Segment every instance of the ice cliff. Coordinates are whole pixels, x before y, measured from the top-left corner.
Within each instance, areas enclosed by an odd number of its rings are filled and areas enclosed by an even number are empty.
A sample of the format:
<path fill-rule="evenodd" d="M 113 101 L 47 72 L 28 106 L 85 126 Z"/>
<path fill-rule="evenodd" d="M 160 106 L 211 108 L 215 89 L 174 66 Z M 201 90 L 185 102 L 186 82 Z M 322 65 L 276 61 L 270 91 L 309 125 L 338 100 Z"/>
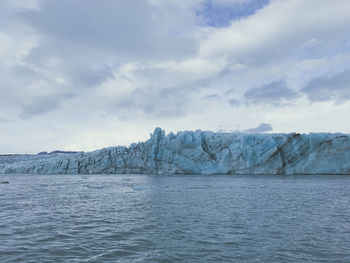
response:
<path fill-rule="evenodd" d="M 300 134 L 296 133 L 284 134 L 252 134 L 230 133 L 217 133 L 206 131 L 185 131 L 166 135 L 164 130 L 156 128 L 150 139 L 144 142 L 132 144 L 128 147 L 119 146 L 107 148 L 86 153 L 64 153 L 60 152 L 51 154 L 29 155 L 0 155 L 0 173 L 13 174 L 113 174 L 117 173 L 166 174 L 350 174 L 350 135 L 340 134 L 320 133 Z"/>

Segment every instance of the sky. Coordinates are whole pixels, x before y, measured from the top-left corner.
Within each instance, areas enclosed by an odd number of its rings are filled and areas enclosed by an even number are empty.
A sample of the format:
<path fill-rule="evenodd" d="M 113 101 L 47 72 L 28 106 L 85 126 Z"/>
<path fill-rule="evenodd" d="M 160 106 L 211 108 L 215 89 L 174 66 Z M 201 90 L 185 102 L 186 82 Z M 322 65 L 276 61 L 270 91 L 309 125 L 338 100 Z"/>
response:
<path fill-rule="evenodd" d="M 224 132 L 269 133 L 350 132 L 350 0 L 134 0 L 130 1 L 120 0 L 0 0 L 0 153 L 33 153 L 57 150 L 89 150 L 147 140 L 155 127 L 161 127 L 168 133 L 183 130 L 207 130 Z"/>

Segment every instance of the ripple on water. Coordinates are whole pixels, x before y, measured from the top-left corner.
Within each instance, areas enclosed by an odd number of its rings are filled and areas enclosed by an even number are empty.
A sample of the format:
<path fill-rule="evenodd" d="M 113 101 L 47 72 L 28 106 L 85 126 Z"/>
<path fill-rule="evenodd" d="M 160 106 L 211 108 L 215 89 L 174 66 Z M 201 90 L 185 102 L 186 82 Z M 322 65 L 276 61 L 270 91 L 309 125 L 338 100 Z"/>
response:
<path fill-rule="evenodd" d="M 11 182 L 0 186 L 0 262 L 201 262 L 350 262 L 350 177 L 342 176 L 289 177 L 197 176 L 142 176 L 138 175 L 38 176 L 5 175 L 0 177 L 0 182 Z"/>

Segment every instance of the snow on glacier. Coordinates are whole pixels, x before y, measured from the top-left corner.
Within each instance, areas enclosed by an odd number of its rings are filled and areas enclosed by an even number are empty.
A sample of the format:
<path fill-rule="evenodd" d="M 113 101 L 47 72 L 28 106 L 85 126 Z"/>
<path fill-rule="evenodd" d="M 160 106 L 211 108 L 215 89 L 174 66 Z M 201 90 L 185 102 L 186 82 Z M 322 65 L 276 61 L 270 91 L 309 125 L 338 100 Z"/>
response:
<path fill-rule="evenodd" d="M 216 133 L 208 131 L 183 131 L 166 135 L 164 130 L 156 128 L 148 141 L 131 144 L 129 147 L 122 146 L 112 147 L 85 153 L 81 152 L 75 153 L 57 153 L 41 155 L 0 155 L 0 173 L 13 174 L 95 174 L 136 173 L 143 174 L 350 174 L 350 135 L 338 133 L 319 133 L 301 134 L 297 133 L 281 134 L 253 134 L 231 133 Z"/>

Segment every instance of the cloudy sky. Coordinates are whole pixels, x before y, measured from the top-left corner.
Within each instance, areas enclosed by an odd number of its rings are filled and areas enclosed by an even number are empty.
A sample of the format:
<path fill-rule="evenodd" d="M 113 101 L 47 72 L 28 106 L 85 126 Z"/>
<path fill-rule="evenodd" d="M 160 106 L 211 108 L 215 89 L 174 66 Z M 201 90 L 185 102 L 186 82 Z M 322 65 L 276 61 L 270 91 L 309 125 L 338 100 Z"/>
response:
<path fill-rule="evenodd" d="M 350 132 L 350 0 L 129 0 L 0 0 L 0 153 L 32 153 L 56 150 L 91 150 L 112 145 L 123 145 L 147 139 L 155 127 L 160 126 L 167 131 L 194 130 L 261 132 Z"/>

